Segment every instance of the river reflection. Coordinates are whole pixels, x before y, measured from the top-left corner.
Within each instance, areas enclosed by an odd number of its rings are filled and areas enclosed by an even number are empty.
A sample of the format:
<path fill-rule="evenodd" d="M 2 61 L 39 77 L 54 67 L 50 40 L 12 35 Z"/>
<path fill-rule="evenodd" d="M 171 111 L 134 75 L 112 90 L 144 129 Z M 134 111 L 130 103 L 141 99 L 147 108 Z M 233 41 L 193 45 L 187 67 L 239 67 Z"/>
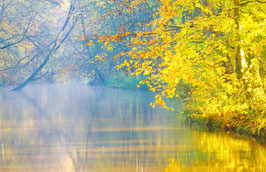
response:
<path fill-rule="evenodd" d="M 36 172 L 40 171 L 57 172 L 87 171 L 108 172 L 123 172 L 190 171 L 264 171 L 266 166 L 265 157 L 266 153 L 265 148 L 252 139 L 239 139 L 224 133 L 211 133 L 194 129 L 182 124 L 176 117 L 176 112 L 169 112 L 156 108 L 152 109 L 148 104 L 153 100 L 153 96 L 148 92 L 143 91 L 125 90 L 97 87 L 90 87 L 80 84 L 58 84 L 54 85 L 40 85 L 30 86 L 18 93 L 0 89 L 0 171 Z"/>

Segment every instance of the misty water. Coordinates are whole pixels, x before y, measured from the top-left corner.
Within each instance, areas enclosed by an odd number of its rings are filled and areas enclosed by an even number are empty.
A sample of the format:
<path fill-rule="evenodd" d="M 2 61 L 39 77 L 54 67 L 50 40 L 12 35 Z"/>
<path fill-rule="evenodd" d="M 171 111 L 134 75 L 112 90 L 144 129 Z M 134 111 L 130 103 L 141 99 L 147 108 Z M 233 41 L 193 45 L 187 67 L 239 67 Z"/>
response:
<path fill-rule="evenodd" d="M 240 138 L 224 132 L 210 132 L 184 124 L 177 114 L 181 109 L 177 109 L 176 113 L 158 108 L 152 108 L 149 103 L 153 101 L 154 95 L 147 91 L 105 88 L 97 86 L 91 88 L 84 84 L 70 84 L 32 85 L 19 92 L 12 92 L 5 89 L 0 90 L 0 171 L 31 172 L 46 171 L 50 172 L 95 171 L 99 172 L 118 171 L 124 172 L 185 171 L 263 171 L 266 165 L 265 158 L 266 153 L 265 145 L 259 144 L 254 138 Z"/>

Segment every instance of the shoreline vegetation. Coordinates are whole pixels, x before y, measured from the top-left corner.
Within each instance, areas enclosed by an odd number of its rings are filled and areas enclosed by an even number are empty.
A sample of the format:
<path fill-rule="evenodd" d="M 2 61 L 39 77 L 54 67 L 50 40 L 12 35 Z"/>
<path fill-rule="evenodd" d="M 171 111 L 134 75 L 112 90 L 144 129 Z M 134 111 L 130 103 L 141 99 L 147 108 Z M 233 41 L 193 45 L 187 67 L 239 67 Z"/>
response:
<path fill-rule="evenodd" d="M 229 132 L 233 134 L 236 134 L 240 137 L 250 137 L 254 138 L 262 144 L 265 145 L 265 140 L 266 138 L 265 131 L 263 130 L 259 132 L 255 132 L 255 134 L 251 128 L 237 127 L 237 126 L 229 128 L 225 127 L 221 119 L 220 121 L 219 121 L 211 119 L 203 119 L 192 117 L 184 116 L 185 120 L 185 123 L 188 125 L 193 125 L 195 124 L 201 127 L 207 128 L 210 131 L 218 131 Z"/>
<path fill-rule="evenodd" d="M 207 118 L 209 117 L 200 118 L 196 116 L 192 115 L 190 110 L 185 108 L 185 110 L 180 114 L 183 119 L 184 117 L 184 123 L 185 123 L 190 126 L 195 124 L 200 127 L 205 128 L 210 131 L 215 131 L 232 132 L 236 134 L 239 134 L 240 137 L 252 137 L 259 141 L 261 143 L 265 144 L 266 135 L 264 129 L 262 129 L 258 132 L 254 132 L 254 129 L 250 127 L 240 126 L 233 123 L 236 122 L 241 123 L 245 121 L 244 119 L 236 119 L 230 122 L 233 122 L 226 125 L 225 121 L 223 123 L 224 118 L 220 118 L 220 120 L 218 120 L 214 118 Z M 137 87 L 137 86 L 140 80 L 141 82 L 141 77 L 135 78 L 137 77 L 127 77 L 123 74 L 122 73 L 119 77 L 109 78 L 105 84 L 102 85 L 104 86 L 116 89 L 125 89 L 142 90 L 149 91 L 148 87 L 141 86 L 143 87 Z M 170 100 L 168 101 L 174 102 L 174 100 Z M 226 127 L 229 126 L 231 127 Z"/>

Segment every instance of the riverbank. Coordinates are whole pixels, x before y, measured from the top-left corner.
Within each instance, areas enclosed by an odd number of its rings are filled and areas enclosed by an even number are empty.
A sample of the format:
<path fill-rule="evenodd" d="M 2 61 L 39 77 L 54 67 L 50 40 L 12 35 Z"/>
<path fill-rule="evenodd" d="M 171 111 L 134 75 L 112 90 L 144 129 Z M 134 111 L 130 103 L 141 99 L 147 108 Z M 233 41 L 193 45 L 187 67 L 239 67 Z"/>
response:
<path fill-rule="evenodd" d="M 230 128 L 225 125 L 222 118 L 219 120 L 211 118 L 197 118 L 193 116 L 188 116 L 190 115 L 183 114 L 185 120 L 184 120 L 187 125 L 191 125 L 191 126 L 195 125 L 206 128 L 210 131 L 222 131 L 231 133 L 237 135 L 237 136 L 242 138 L 251 137 L 255 138 L 257 141 L 264 145 L 265 143 L 266 138 L 266 134 L 264 129 L 262 129 L 258 132 L 253 132 L 253 130 L 251 127 L 247 128 L 243 127 L 231 126 Z M 240 122 L 242 121 L 237 121 Z"/>
<path fill-rule="evenodd" d="M 220 117 L 209 115 L 201 116 L 200 114 L 196 115 L 190 115 L 193 114 L 192 110 L 188 108 L 189 109 L 183 108 L 185 109 L 182 115 L 184 117 L 187 124 L 196 124 L 202 127 L 207 127 L 211 131 L 222 131 L 235 133 L 244 136 L 252 137 L 258 140 L 262 143 L 265 143 L 266 135 L 266 130 L 262 127 L 258 129 L 258 124 L 255 123 L 255 119 L 252 119 L 252 115 L 244 115 L 246 114 L 238 115 L 233 115 L 225 117 L 221 116 Z M 123 89 L 144 90 L 150 90 L 146 85 L 141 85 L 137 87 L 139 83 L 145 77 L 141 76 L 136 77 L 134 76 L 126 76 L 125 73 L 117 76 L 109 78 L 104 85 L 111 88 Z M 185 105 L 182 106 L 185 107 Z"/>
<path fill-rule="evenodd" d="M 236 134 L 237 134 L 241 137 L 252 137 L 259 141 L 260 143 L 265 144 L 266 134 L 266 132 L 263 127 L 259 130 L 254 129 L 255 123 L 254 126 L 250 125 L 249 127 L 244 127 L 248 125 L 244 123 L 248 122 L 246 121 L 250 121 L 253 119 L 249 119 L 243 115 L 235 116 L 234 115 L 234 120 L 229 120 L 225 121 L 225 119 L 221 117 L 222 118 L 218 118 L 210 117 L 206 116 L 201 118 L 199 116 L 189 115 L 189 110 L 182 112 L 182 115 L 185 119 L 185 123 L 190 124 L 188 125 L 195 124 L 196 124 L 202 127 L 205 127 L 209 129 L 207 130 L 214 131 L 221 131 L 230 132 Z M 132 89 L 149 90 L 149 88 L 144 86 L 140 87 L 141 88 L 137 87 L 139 80 L 140 79 L 134 79 L 132 82 L 132 78 L 126 78 L 122 79 L 118 77 L 117 79 L 113 80 L 110 81 L 112 82 L 107 82 L 106 86 L 111 88 L 124 89 Z M 134 83 L 133 85 L 131 84 Z"/>

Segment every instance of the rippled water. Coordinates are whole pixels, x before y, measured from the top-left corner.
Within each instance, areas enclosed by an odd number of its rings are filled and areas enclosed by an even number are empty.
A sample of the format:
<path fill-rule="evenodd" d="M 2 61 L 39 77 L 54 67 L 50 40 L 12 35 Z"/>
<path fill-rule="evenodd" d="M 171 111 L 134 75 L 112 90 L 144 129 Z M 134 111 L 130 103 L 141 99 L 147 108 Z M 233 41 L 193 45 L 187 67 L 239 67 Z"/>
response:
<path fill-rule="evenodd" d="M 126 172 L 195 171 L 255 171 L 265 171 L 266 164 L 265 160 L 266 154 L 265 146 L 259 144 L 252 138 L 240 139 L 228 134 L 220 132 L 213 133 L 202 130 L 193 129 L 183 124 L 177 117 L 176 112 L 170 112 L 157 108 L 152 109 L 149 105 L 153 99 L 153 95 L 146 91 L 126 90 L 97 87 L 90 87 L 80 84 L 58 84 L 54 85 L 39 85 L 29 86 L 21 92 L 12 92 L 5 90 L 0 90 L 0 171 L 37 172 L 41 171 L 68 172 L 76 171 L 103 172 Z"/>

